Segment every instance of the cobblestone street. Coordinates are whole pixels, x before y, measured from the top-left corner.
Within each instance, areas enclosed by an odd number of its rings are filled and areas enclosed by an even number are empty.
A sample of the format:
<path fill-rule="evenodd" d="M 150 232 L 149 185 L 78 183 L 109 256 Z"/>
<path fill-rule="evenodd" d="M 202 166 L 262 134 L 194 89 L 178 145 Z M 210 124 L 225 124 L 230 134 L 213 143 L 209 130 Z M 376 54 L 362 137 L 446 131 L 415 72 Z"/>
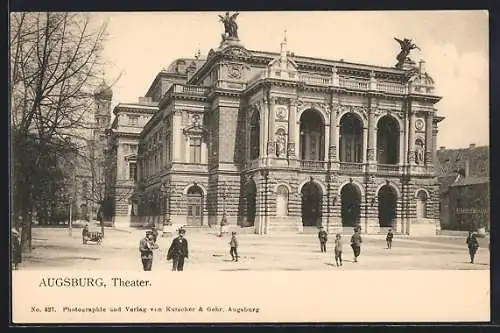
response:
<path fill-rule="evenodd" d="M 197 230 L 192 232 L 188 230 L 187 237 L 189 243 L 190 257 L 185 266 L 185 270 L 216 271 L 265 271 L 270 270 L 291 271 L 320 270 L 399 269 L 403 270 L 422 269 L 466 270 L 471 269 L 489 269 L 488 239 L 479 239 L 480 245 L 474 265 L 469 263 L 468 252 L 463 238 L 441 236 L 422 238 L 395 237 L 392 250 L 385 249 L 385 241 L 383 235 L 364 235 L 361 255 L 358 263 L 352 263 L 352 252 L 349 246 L 349 235 L 344 235 L 344 265 L 340 268 L 335 267 L 332 248 L 333 240 L 327 244 L 327 254 L 321 254 L 316 234 L 282 234 L 267 236 L 244 234 L 238 236 L 240 244 L 239 250 L 240 261 L 236 263 L 231 261 L 229 253 L 229 236 L 217 237 L 215 231 Z M 20 270 L 72 269 L 77 270 L 123 270 L 138 271 L 142 270 L 138 248 L 139 241 L 144 234 L 143 230 L 132 230 L 106 229 L 104 242 L 100 245 L 89 244 L 81 245 L 80 229 L 74 229 L 71 238 L 67 229 L 55 228 L 33 228 L 33 249 L 31 253 L 25 253 Z M 170 262 L 166 262 L 166 254 L 172 238 L 159 236 L 158 243 L 160 248 L 155 253 L 153 270 L 170 270 Z"/>

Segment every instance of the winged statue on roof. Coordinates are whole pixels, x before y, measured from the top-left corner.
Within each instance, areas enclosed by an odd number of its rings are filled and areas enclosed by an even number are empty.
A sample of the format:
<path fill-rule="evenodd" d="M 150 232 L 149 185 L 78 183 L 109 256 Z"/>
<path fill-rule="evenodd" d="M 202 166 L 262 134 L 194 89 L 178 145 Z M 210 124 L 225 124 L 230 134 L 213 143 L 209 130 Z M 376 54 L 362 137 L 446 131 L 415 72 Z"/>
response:
<path fill-rule="evenodd" d="M 394 38 L 400 45 L 401 49 L 400 53 L 396 57 L 398 62 L 396 65 L 397 68 L 402 68 L 403 65 L 405 61 L 408 57 L 411 50 L 416 49 L 420 50 L 420 48 L 411 40 L 413 39 L 405 38 L 402 40 L 398 38 L 394 37 Z"/>
<path fill-rule="evenodd" d="M 226 11 L 225 16 L 219 15 L 220 20 L 224 25 L 225 33 L 222 35 L 224 40 L 228 38 L 233 39 L 238 39 L 238 32 L 237 34 L 238 27 L 236 21 L 236 19 L 239 14 L 240 13 L 236 12 L 232 14 L 229 13 L 231 12 L 227 12 Z"/>

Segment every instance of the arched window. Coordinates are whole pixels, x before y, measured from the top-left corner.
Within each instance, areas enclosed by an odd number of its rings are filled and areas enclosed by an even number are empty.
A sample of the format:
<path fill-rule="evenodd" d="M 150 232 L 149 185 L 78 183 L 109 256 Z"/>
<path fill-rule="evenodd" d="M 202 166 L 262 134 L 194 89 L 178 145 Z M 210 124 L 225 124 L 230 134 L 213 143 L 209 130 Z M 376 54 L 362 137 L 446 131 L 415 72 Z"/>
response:
<path fill-rule="evenodd" d="M 276 215 L 279 216 L 287 216 L 288 214 L 288 210 L 289 192 L 287 187 L 283 185 L 281 185 L 277 188 L 276 207 Z"/>
<path fill-rule="evenodd" d="M 322 116 L 319 112 L 313 109 L 310 109 L 303 112 L 300 118 L 300 155 L 302 160 L 306 160 L 323 161 L 325 156 L 324 155 L 325 134 L 324 123 Z"/>
<path fill-rule="evenodd" d="M 417 207 L 416 212 L 417 218 L 427 218 L 427 195 L 425 191 L 421 190 L 420 189 L 417 193 Z"/>
<path fill-rule="evenodd" d="M 348 113 L 341 118 L 340 125 L 340 137 L 339 141 L 340 145 L 339 149 L 340 155 L 340 161 L 343 162 L 359 163 L 363 162 L 363 126 L 362 122 L 356 114 Z"/>
<path fill-rule="evenodd" d="M 389 164 L 393 165 L 399 163 L 399 131 L 400 131 L 398 122 L 394 118 L 390 116 L 384 116 L 378 121 L 377 128 L 377 157 L 378 163 L 383 164 Z"/>

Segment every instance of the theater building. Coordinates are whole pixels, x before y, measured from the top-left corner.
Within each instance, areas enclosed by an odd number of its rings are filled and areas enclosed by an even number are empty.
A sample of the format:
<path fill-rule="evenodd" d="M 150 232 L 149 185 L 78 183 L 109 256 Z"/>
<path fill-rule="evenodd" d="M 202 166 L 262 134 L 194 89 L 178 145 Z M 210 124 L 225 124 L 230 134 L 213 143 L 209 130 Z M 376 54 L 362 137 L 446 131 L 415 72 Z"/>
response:
<path fill-rule="evenodd" d="M 439 189 L 433 164 L 436 150 L 437 125 L 443 118 L 438 116 L 435 104 L 441 99 L 434 93 L 434 82 L 425 69 L 424 60 L 416 64 L 408 59 L 402 68 L 377 66 L 299 56 L 288 51 L 285 38 L 277 53 L 249 50 L 237 39 L 225 39 L 217 49 L 210 50 L 206 59 L 179 59 L 155 79 L 147 95 L 159 108 L 140 132 L 137 158 L 139 177 L 134 197 L 140 217 L 158 222 L 193 226 L 217 226 L 225 215 L 230 225 L 254 228 L 255 233 L 266 234 L 281 231 L 301 232 L 305 228 L 323 225 L 331 232 L 359 225 L 367 233 L 385 232 L 389 227 L 402 234 L 434 234 L 439 226 Z"/>

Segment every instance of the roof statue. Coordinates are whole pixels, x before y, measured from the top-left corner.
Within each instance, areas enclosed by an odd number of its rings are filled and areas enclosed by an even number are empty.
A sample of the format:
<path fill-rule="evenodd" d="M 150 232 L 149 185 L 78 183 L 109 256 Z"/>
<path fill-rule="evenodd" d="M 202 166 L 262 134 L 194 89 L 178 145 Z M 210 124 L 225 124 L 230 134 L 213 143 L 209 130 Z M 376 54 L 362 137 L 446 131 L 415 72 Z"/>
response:
<path fill-rule="evenodd" d="M 239 14 L 238 12 L 233 13 L 232 15 L 228 12 L 226 12 L 225 15 L 226 16 L 218 15 L 220 19 L 220 22 L 223 22 L 225 31 L 222 35 L 223 42 L 224 41 L 228 39 L 239 40 L 237 31 L 238 29 L 237 22 L 236 24 L 236 19 Z"/>
<path fill-rule="evenodd" d="M 395 67 L 398 68 L 403 68 L 404 63 L 407 61 L 412 62 L 410 58 L 408 57 L 411 50 L 416 49 L 420 50 L 420 49 L 417 45 L 413 43 L 412 39 L 405 38 L 402 40 L 395 37 L 393 38 L 400 44 L 401 50 L 399 54 L 398 54 L 396 58 L 398 62 Z"/>

